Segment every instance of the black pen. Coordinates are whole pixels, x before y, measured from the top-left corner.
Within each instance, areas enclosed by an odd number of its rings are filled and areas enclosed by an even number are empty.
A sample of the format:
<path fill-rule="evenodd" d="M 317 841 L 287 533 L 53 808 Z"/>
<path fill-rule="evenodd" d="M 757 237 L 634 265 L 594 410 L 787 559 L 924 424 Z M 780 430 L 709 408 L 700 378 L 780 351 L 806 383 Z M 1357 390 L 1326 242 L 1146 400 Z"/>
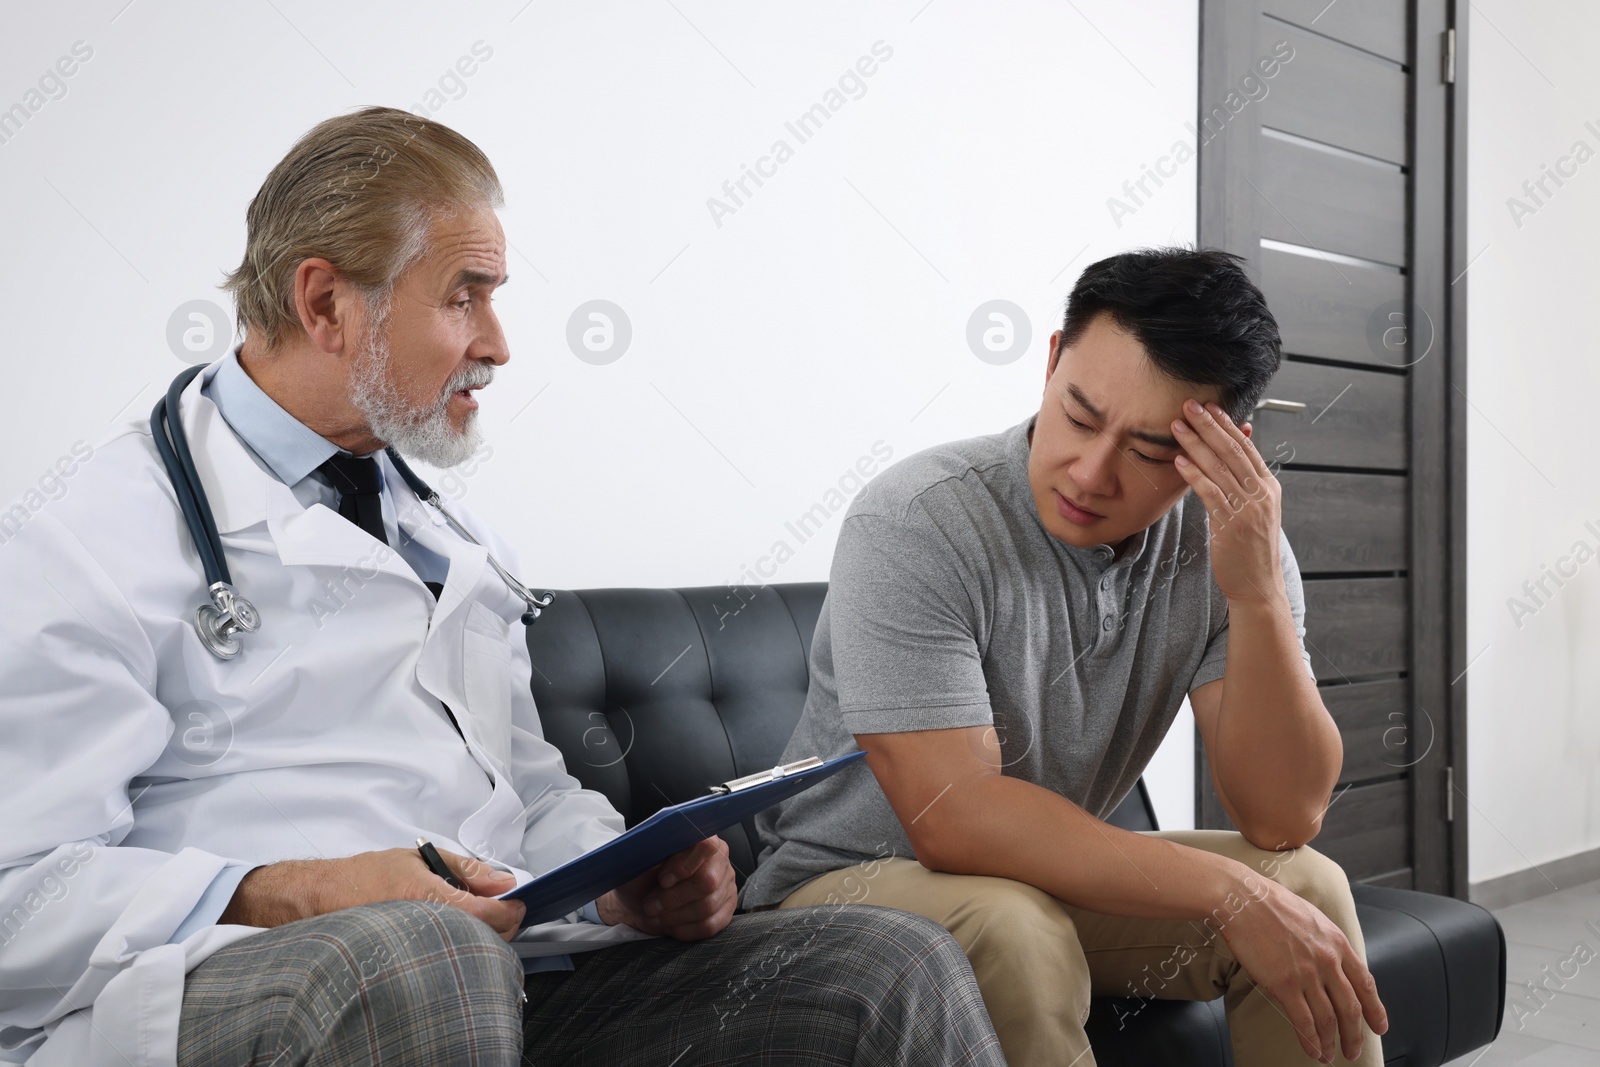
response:
<path fill-rule="evenodd" d="M 418 852 L 430 871 L 447 882 L 451 887 L 460 890 L 465 888 L 446 864 L 437 850 L 430 842 L 423 838 L 417 838 L 417 844 Z"/>

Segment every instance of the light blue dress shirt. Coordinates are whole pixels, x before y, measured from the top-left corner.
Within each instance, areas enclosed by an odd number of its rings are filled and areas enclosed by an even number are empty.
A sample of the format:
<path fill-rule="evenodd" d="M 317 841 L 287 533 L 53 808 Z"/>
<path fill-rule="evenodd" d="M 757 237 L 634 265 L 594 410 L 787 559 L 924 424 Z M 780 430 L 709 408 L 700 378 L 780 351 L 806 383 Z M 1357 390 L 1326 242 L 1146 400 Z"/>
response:
<path fill-rule="evenodd" d="M 217 406 L 218 411 L 262 469 L 288 485 L 301 504 L 307 507 L 320 503 L 337 512 L 339 493 L 316 468 L 342 450 L 288 413 L 250 378 L 238 361 L 237 347 L 221 364 L 201 392 Z M 380 496 L 387 541 L 424 582 L 445 582 L 449 561 L 400 533 L 393 495 L 394 491 L 411 492 L 407 485 L 391 486 L 386 478 Z M 170 939 L 175 944 L 201 928 L 216 924 L 249 868 L 232 867 L 214 881 Z M 524 959 L 524 972 L 574 969 L 569 955 Z M 580 910 L 584 922 L 601 923 L 593 901 Z"/>
<path fill-rule="evenodd" d="M 224 360 L 203 390 L 258 464 L 289 487 L 305 508 L 320 503 L 337 512 L 339 493 L 317 467 L 342 450 L 284 410 L 253 381 L 239 363 L 237 349 Z M 380 495 L 386 539 L 424 582 L 444 582 L 449 561 L 401 534 L 398 526 L 393 493 L 410 491 L 407 485 L 390 486 L 386 481 Z"/>

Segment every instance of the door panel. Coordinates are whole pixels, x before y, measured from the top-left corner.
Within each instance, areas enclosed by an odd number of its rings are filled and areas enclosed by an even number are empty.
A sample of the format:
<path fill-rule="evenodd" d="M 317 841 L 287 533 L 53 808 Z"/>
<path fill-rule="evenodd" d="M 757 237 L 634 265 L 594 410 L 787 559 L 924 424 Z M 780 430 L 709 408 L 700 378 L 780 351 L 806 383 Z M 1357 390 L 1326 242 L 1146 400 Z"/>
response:
<path fill-rule="evenodd" d="M 1281 40 L 1294 49 L 1293 59 L 1284 64 L 1268 95 L 1261 100 L 1259 124 L 1402 165 L 1407 161 L 1407 79 L 1400 65 L 1270 17 L 1262 18 L 1260 46 L 1265 55 Z"/>
<path fill-rule="evenodd" d="M 1410 868 L 1410 794 L 1404 779 L 1372 784 L 1352 786 L 1336 794 L 1324 817 L 1322 830 L 1312 843 L 1315 848 L 1337 862 L 1355 877 L 1374 879 Z"/>
<path fill-rule="evenodd" d="M 1407 565 L 1408 482 L 1406 478 L 1390 475 L 1350 474 L 1285 469 L 1281 474 L 1283 526 L 1303 576 L 1344 571 L 1403 571 Z"/>
<path fill-rule="evenodd" d="M 1252 257 L 1260 266 L 1260 285 L 1279 324 L 1284 354 L 1332 359 L 1394 369 L 1402 368 L 1412 361 L 1398 346 L 1404 340 L 1385 318 L 1389 308 L 1404 309 L 1406 277 L 1394 269 L 1351 265 L 1305 255 L 1299 255 L 1257 246 Z"/>
<path fill-rule="evenodd" d="M 1408 461 L 1406 426 L 1406 380 L 1398 375 L 1285 360 L 1268 388 L 1267 398 L 1307 404 L 1305 410 L 1296 413 L 1260 409 L 1252 416 L 1256 445 L 1269 463 L 1404 471 Z"/>
<path fill-rule="evenodd" d="M 1406 178 L 1400 167 L 1335 154 L 1278 137 L 1263 136 L 1259 146 L 1261 172 L 1260 191 L 1269 206 L 1262 214 L 1262 237 L 1398 266 L 1404 262 L 1406 239 Z"/>
<path fill-rule="evenodd" d="M 1306 608 L 1306 645 L 1318 681 L 1351 682 L 1362 678 L 1405 671 L 1408 667 L 1409 612 L 1407 602 L 1407 581 L 1402 578 L 1372 578 L 1364 579 L 1317 579 L 1304 581 Z"/>
<path fill-rule="evenodd" d="M 1443 84 L 1441 56 L 1451 8 L 1438 0 L 1201 0 L 1200 126 L 1200 243 L 1244 256 L 1279 323 L 1285 360 L 1265 397 L 1306 405 L 1298 412 L 1260 409 L 1253 415 L 1254 441 L 1283 484 L 1283 527 L 1300 564 L 1307 607 L 1306 642 L 1321 696 L 1344 741 L 1340 788 L 1317 843 L 1359 880 L 1466 894 L 1464 821 L 1450 825 L 1442 802 L 1446 767 L 1462 778 L 1463 687 L 1451 685 L 1466 664 L 1461 615 L 1460 406 L 1452 279 L 1462 275 L 1465 257 L 1450 249 L 1448 215 L 1458 191 L 1448 168 L 1455 90 Z M 1267 54 L 1280 63 L 1258 98 L 1220 127 L 1204 119 Z M 1196 825 L 1228 828 L 1197 745 Z"/>
<path fill-rule="evenodd" d="M 1338 0 L 1337 4 L 1323 0 L 1264 0 L 1262 7 L 1266 13 L 1302 28 L 1321 33 L 1400 63 L 1407 62 L 1407 40 L 1408 6 L 1405 0 Z"/>
<path fill-rule="evenodd" d="M 1344 744 L 1344 758 L 1339 784 L 1396 776 L 1407 770 L 1429 744 L 1432 735 L 1428 731 L 1412 732 L 1409 723 L 1411 689 L 1408 679 L 1394 679 L 1323 687 L 1321 693 L 1324 703 L 1340 730 Z"/>

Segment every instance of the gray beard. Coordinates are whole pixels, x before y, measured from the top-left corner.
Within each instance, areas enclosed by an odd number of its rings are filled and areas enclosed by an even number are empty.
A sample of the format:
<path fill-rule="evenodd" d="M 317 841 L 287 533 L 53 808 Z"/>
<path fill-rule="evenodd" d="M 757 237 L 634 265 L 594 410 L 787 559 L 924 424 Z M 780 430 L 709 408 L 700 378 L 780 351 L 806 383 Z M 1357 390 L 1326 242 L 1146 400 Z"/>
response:
<path fill-rule="evenodd" d="M 483 442 L 476 411 L 469 413 L 463 430 L 458 432 L 451 423 L 448 408 L 453 393 L 471 386 L 487 386 L 493 379 L 493 366 L 474 361 L 462 367 L 446 384 L 439 398 L 428 407 L 417 409 L 407 407 L 394 381 L 391 353 L 386 334 L 387 313 L 375 316 L 361 340 L 353 363 L 349 401 L 364 416 L 372 434 L 402 454 L 442 469 L 457 466 L 475 453 Z"/>

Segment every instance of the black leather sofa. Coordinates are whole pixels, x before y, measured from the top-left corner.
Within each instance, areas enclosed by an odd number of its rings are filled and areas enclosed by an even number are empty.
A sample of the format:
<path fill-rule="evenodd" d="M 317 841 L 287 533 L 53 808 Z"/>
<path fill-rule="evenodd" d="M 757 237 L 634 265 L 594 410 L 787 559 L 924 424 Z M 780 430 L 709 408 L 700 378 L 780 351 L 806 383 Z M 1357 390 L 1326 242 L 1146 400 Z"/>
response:
<path fill-rule="evenodd" d="M 632 825 L 664 805 L 703 794 L 707 786 L 770 767 L 778 760 L 804 705 L 812 637 L 827 583 L 796 583 L 761 587 L 558 591 L 554 603 L 527 632 L 534 670 L 531 685 L 546 736 L 563 751 L 568 769 L 588 787 L 604 792 Z M 1504 1005 L 1506 952 L 1500 924 L 1483 908 L 1448 897 L 1357 885 L 1354 889 L 1372 969 L 1392 1023 L 1384 1044 L 1387 1065 L 1434 1067 L 1490 1043 L 1499 1031 Z M 1091 1041 L 1100 1067 L 1171 1065 L 1194 1067 L 1233 1064 L 1221 1002 L 1130 1001 L 1096 1000 L 1089 1023 Z M 1157 828 L 1142 781 L 1109 820 L 1129 830 Z M 753 869 L 759 845 L 752 823 L 725 832 L 734 866 L 745 874 Z"/>

